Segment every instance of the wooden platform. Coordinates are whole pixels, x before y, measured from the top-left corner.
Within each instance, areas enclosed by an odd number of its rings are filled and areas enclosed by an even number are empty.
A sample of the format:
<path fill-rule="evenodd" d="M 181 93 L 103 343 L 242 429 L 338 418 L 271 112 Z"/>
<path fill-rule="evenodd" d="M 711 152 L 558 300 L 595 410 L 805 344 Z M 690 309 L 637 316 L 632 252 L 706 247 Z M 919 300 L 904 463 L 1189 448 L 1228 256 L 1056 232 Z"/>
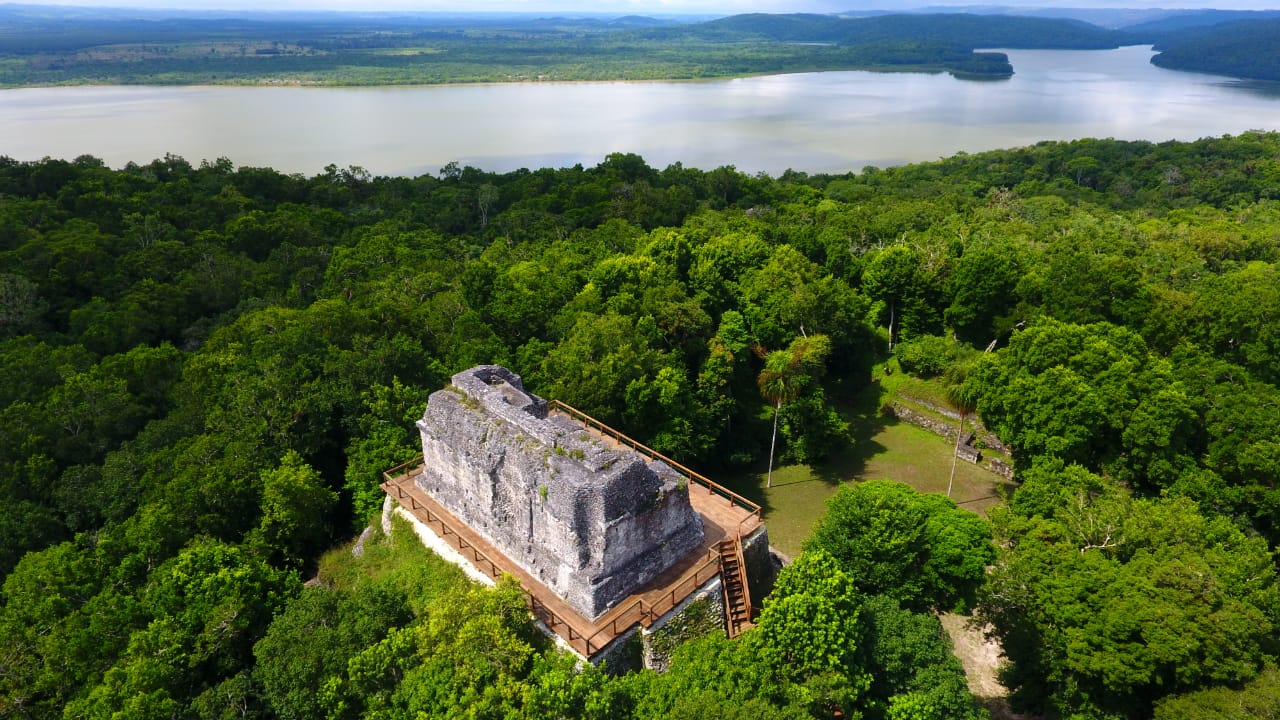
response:
<path fill-rule="evenodd" d="M 666 461 L 687 478 L 690 503 L 704 522 L 704 540 L 700 547 L 595 620 L 584 617 L 470 527 L 458 519 L 415 484 L 424 470 L 421 458 L 385 472 L 382 487 L 398 503 L 487 575 L 496 579 L 505 574 L 513 576 L 525 591 L 532 613 L 584 657 L 591 658 L 636 624 L 647 627 L 721 572 L 718 549 L 720 541 L 747 537 L 761 526 L 760 508 L 722 487 L 614 431 L 610 440 L 621 442 L 640 453 Z M 607 426 L 587 426 L 596 432 L 611 432 Z"/>

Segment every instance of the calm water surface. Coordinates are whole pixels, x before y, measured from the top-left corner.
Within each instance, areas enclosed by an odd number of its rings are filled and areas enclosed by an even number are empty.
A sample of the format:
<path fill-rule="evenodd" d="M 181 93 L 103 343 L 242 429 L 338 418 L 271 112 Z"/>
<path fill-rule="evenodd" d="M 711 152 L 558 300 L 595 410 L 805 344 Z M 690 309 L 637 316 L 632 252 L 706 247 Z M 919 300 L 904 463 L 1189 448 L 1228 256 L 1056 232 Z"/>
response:
<path fill-rule="evenodd" d="M 362 166 L 377 174 L 433 173 L 450 160 L 499 172 L 524 167 L 595 165 L 610 152 L 636 152 L 657 168 L 676 161 L 706 169 L 723 165 L 775 174 L 789 168 L 813 172 L 857 170 L 1056 139 L 1103 137 L 1160 141 L 1239 133 L 1251 129 L 1280 129 L 1280 96 L 1220 77 L 1164 70 L 1149 64 L 1150 48 L 1131 47 L 1108 51 L 1007 51 L 1017 74 L 1007 81 L 961 81 L 947 75 L 828 72 L 693 83 L 584 83 L 392 88 L 84 87 L 0 91 L 0 154 L 23 160 L 93 154 L 115 167 L 175 153 L 193 162 L 225 156 L 238 165 L 268 166 L 313 175 L 329 164 Z"/>

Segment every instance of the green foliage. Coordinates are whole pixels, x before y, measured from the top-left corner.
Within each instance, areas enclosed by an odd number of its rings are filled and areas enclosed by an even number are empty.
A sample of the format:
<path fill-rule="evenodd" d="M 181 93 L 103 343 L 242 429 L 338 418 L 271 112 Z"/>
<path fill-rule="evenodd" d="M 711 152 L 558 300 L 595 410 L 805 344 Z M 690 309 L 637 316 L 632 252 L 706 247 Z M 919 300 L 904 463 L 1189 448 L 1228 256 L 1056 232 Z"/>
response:
<path fill-rule="evenodd" d="M 459 568 L 426 549 L 407 520 L 393 515 L 390 536 L 383 535 L 378 524 L 363 544 L 363 552 L 355 558 L 349 545 L 335 548 L 320 558 L 317 578 L 327 587 L 356 594 L 368 585 L 388 588 L 390 592 L 403 596 L 409 608 L 417 615 L 421 615 L 430 604 L 450 589 L 464 583 L 465 576 Z"/>
<path fill-rule="evenodd" d="M 1033 458 L 1048 456 L 1095 467 L 1111 463 L 1132 463 L 1134 458 L 1126 453 L 1125 442 L 1136 445 L 1156 434 L 1167 439 L 1165 448 L 1148 448 L 1146 452 L 1177 451 L 1177 444 L 1188 432 L 1189 413 L 1176 408 L 1176 402 L 1187 403 L 1169 377 L 1169 365 L 1152 356 L 1139 334 L 1124 328 L 1103 324 L 1082 326 L 1046 320 L 1015 334 L 1006 350 L 977 364 L 967 377 L 968 391 L 978 399 L 978 411 L 988 424 L 1010 445 L 1021 468 Z M 1154 409 L 1153 404 L 1174 405 L 1171 411 Z M 1142 427 L 1143 422 L 1161 423 L 1159 429 Z M 1137 411 L 1144 403 L 1151 411 Z"/>
<path fill-rule="evenodd" d="M 842 441 L 848 426 L 826 402 L 819 382 L 826 372 L 826 362 L 831 350 L 830 338 L 825 335 L 796 337 L 788 349 L 768 353 L 764 359 L 764 368 L 756 378 L 761 395 L 774 406 L 773 419 L 774 434 L 770 446 L 770 481 L 777 433 L 784 403 L 787 409 L 786 419 L 782 424 L 783 435 L 787 442 L 785 455 L 799 462 L 821 461 Z"/>
<path fill-rule="evenodd" d="M 68 713 L 106 719 L 118 713 L 147 716 L 177 712 L 207 684 L 215 684 L 233 675 L 248 662 L 253 640 L 264 632 L 273 615 L 301 586 L 295 576 L 272 568 L 236 547 L 198 538 L 173 559 L 158 569 L 142 595 L 143 606 L 151 622 L 133 633 L 124 652 L 87 695 L 68 704 Z"/>
<path fill-rule="evenodd" d="M 1280 71 L 1265 58 L 1273 57 L 1276 50 L 1276 36 L 1280 21 L 1274 18 L 1258 18 L 1234 22 L 1226 22 L 1179 33 L 1171 33 L 1160 41 L 1156 48 L 1161 51 L 1152 59 L 1152 63 L 1164 68 L 1229 75 L 1237 77 L 1272 81 L 1280 79 Z"/>
<path fill-rule="evenodd" d="M 275 618 L 264 637 L 254 647 L 255 659 L 254 674 L 263 689 L 266 700 L 276 715 L 285 720 L 299 720 L 326 716 L 326 709 L 321 703 L 319 691 L 329 683 L 343 681 L 349 658 L 382 639 L 391 628 L 404 625 L 410 618 L 403 596 L 377 585 L 364 585 L 353 591 L 331 590 L 321 587 L 308 588 L 282 613 Z"/>
<path fill-rule="evenodd" d="M 862 285 L 867 294 L 880 303 L 877 313 L 888 330 L 891 349 L 900 336 L 909 338 L 934 332 L 938 329 L 939 319 L 932 297 L 936 292 L 937 279 L 931 274 L 921 253 L 906 245 L 897 244 L 875 253 L 865 267 L 862 277 Z"/>
<path fill-rule="evenodd" d="M 296 452 L 290 451 L 283 457 L 279 468 L 263 473 L 261 480 L 262 488 L 261 514 L 262 518 L 254 539 L 263 543 L 268 554 L 276 557 L 285 564 L 299 564 L 322 549 L 329 534 L 325 521 L 337 500 L 337 494 L 325 487 L 320 474 L 307 465 Z"/>
<path fill-rule="evenodd" d="M 645 673 L 627 677 L 621 682 L 635 702 L 635 718 L 722 716 L 744 718 L 829 717 L 837 711 L 848 717 L 859 717 L 869 680 L 862 665 L 862 624 L 859 619 L 860 598 L 850 580 L 825 553 L 804 553 L 780 573 L 774 593 L 766 600 L 757 627 L 733 642 L 716 632 L 679 645 L 665 674 Z"/>
<path fill-rule="evenodd" d="M 1155 720 L 1188 720 L 1237 718 L 1241 720 L 1274 720 L 1280 716 L 1280 673 L 1269 663 L 1254 679 L 1238 687 L 1217 687 L 1162 699 L 1155 706 L 1154 716 Z"/>
<path fill-rule="evenodd" d="M 964 669 L 952 652 L 950 640 L 935 614 L 913 612 L 901 608 L 895 600 L 886 596 L 869 597 L 863 604 L 863 613 L 867 626 L 868 665 L 872 678 L 871 695 L 881 701 L 888 700 L 886 717 L 941 717 L 980 720 L 987 714 L 978 708 L 968 690 Z"/>
<path fill-rule="evenodd" d="M 349 708 L 346 712 L 398 716 L 454 717 L 466 713 L 484 714 L 517 712 L 521 704 L 522 688 L 535 667 L 536 646 L 544 641 L 534 628 L 519 587 L 509 580 L 495 589 L 465 588 L 446 595 L 430 606 L 420 621 L 402 630 L 391 630 L 384 639 L 349 659 L 347 681 L 329 684 L 321 700 L 332 707 Z"/>
<path fill-rule="evenodd" d="M 841 569 L 836 559 L 820 550 L 803 553 L 778 576 L 773 593 L 763 607 L 754 639 L 762 661 L 785 677 L 798 679 L 825 673 L 835 673 L 849 679 L 855 686 L 865 681 L 858 673 L 863 630 L 859 620 L 859 596 L 853 577 Z"/>
<path fill-rule="evenodd" d="M 412 431 L 423 410 L 425 393 L 416 388 L 406 386 L 397 378 L 392 378 L 390 386 L 378 384 L 361 393 L 366 412 L 358 419 L 359 431 L 345 450 L 347 462 L 344 487 L 350 495 L 355 519 L 359 521 L 367 519 L 380 512 L 385 495 L 381 490 L 382 472 L 398 465 L 414 455 L 418 447 L 418 437 Z"/>
<path fill-rule="evenodd" d="M 988 525 L 980 518 L 958 508 L 946 497 L 920 494 L 908 486 L 886 481 L 875 481 L 845 486 L 829 500 L 827 511 L 805 544 L 806 550 L 821 550 L 832 555 L 864 595 L 886 595 L 913 609 L 945 608 L 970 604 L 984 577 L 983 570 L 995 554 Z"/>
<path fill-rule="evenodd" d="M 894 349 L 894 355 L 903 371 L 925 378 L 937 377 L 952 368 L 971 348 L 943 337 L 930 335 L 923 335 L 898 344 Z"/>
<path fill-rule="evenodd" d="M 428 394 L 470 364 L 507 363 L 538 394 L 569 400 L 695 468 L 762 461 L 776 417 L 784 455 L 811 463 L 850 437 L 835 407 L 862 387 L 885 351 L 871 324 L 893 320 L 901 359 L 918 372 L 931 360 L 1012 450 L 1021 484 L 998 528 L 1003 546 L 980 611 L 996 623 L 1020 702 L 1087 716 L 1266 702 L 1277 618 L 1271 554 L 1280 538 L 1274 267 L 1280 259 L 1276 134 L 1158 144 L 1096 140 L 1054 143 L 840 176 L 748 176 L 733 169 L 651 168 L 637 155 L 612 155 L 597 166 L 496 173 L 453 165 L 437 176 L 379 179 L 355 167 L 308 177 L 169 156 L 113 171 L 95 157 L 0 164 L 0 550 L 0 697 L 31 717 L 149 714 L 209 718 L 315 701 L 305 713 L 486 712 L 615 717 L 939 714 L 964 718 L 972 709 L 918 608 L 969 606 L 992 552 L 984 521 L 945 502 L 875 483 L 845 491 L 815 537 L 847 574 L 834 587 L 806 579 L 740 642 L 711 636 L 677 648 L 670 673 L 611 681 L 553 654 L 515 603 L 463 594 L 458 571 L 428 554 L 408 529 L 367 539 L 359 560 L 343 548 L 320 558 L 318 576 L 334 606 L 309 599 L 291 616 L 299 579 L 323 548 L 363 527 L 380 505 L 379 473 L 419 452 L 414 425 Z M 312 665 L 284 637 L 293 622 L 328 634 Z M 760 385 L 785 385 L 781 406 Z"/>
<path fill-rule="evenodd" d="M 1037 502 L 1034 517 L 1023 508 L 997 515 L 997 542 L 1002 549 L 980 607 L 983 617 L 993 623 L 1012 663 L 1004 679 L 1013 689 L 1016 706 L 1026 708 L 1090 708 L 1127 715 L 1146 715 L 1158 698 L 1207 685 L 1232 685 L 1254 679 L 1271 650 L 1275 624 L 1280 617 L 1280 594 L 1270 551 L 1261 539 L 1247 537 L 1226 518 L 1203 516 L 1193 503 L 1183 500 L 1137 500 L 1099 478 L 1068 477 L 1058 500 Z"/>
<path fill-rule="evenodd" d="M 1016 320 L 1014 312 L 1018 302 L 1017 287 L 1025 271 L 1022 265 L 1021 250 L 1015 243 L 995 243 L 967 249 L 955 262 L 947 281 L 951 303 L 945 310 L 945 322 L 955 330 L 957 336 L 979 347 L 1010 332 Z"/>

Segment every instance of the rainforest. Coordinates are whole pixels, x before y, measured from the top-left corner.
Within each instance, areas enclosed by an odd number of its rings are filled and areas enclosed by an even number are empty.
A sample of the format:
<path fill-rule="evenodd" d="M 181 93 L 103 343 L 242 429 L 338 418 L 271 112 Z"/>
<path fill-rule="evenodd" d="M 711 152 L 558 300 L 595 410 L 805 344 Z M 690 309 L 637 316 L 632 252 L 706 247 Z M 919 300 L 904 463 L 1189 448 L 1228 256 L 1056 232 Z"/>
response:
<path fill-rule="evenodd" d="M 1130 718 L 1275 717 L 1280 701 L 1276 554 L 1280 524 L 1280 135 L 1261 132 L 1189 142 L 1062 141 L 845 175 L 747 175 L 730 168 L 651 167 L 641 156 L 614 153 L 595 165 L 496 173 L 452 163 L 437 174 L 394 178 L 332 165 L 314 176 L 172 156 L 112 169 L 93 156 L 0 163 L 0 715 L 14 718 L 681 717 L 981 718 L 1011 710 L 1053 717 Z M 732 641 L 713 629 L 689 633 L 664 673 L 581 667 L 534 629 L 516 587 L 479 588 L 425 550 L 405 528 L 379 531 L 380 473 L 417 453 L 414 419 L 453 372 L 488 362 L 511 367 L 535 393 L 567 402 L 712 477 L 735 477 L 741 492 L 758 492 L 778 411 L 777 463 L 827 472 L 833 495 L 749 632 Z M 935 389 L 939 403 L 979 418 L 1008 449 L 1017 482 L 981 515 L 893 480 L 848 483 L 823 467 L 859 442 L 862 400 L 905 378 Z M 974 696 L 937 616 L 944 611 L 970 618 L 1004 648 L 1006 699 Z M 792 391 L 778 404 L 761 393 L 761 375 L 781 353 Z M 345 542 L 373 523 L 358 559 Z"/>

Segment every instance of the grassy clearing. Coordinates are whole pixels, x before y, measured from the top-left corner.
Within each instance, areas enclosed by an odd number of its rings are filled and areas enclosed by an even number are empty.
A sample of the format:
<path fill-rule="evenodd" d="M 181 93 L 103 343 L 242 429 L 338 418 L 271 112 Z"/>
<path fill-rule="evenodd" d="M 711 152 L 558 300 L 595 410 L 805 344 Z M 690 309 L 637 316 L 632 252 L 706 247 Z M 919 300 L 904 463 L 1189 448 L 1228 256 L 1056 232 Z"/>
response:
<path fill-rule="evenodd" d="M 951 406 L 947 396 L 945 383 L 939 378 L 929 379 L 918 378 L 901 371 L 895 358 L 881 366 L 887 370 L 891 370 L 890 374 L 883 374 L 877 371 L 877 379 L 884 391 L 889 394 L 918 399 L 938 407 L 949 408 Z"/>
<path fill-rule="evenodd" d="M 881 416 L 879 409 L 888 392 L 884 385 L 877 383 L 866 389 L 846 412 L 853 440 L 850 446 L 821 466 L 793 465 L 774 468 L 772 488 L 766 488 L 766 467 L 723 478 L 724 483 L 762 506 L 772 545 L 793 556 L 800 551 L 802 543 L 825 510 L 825 503 L 844 482 L 885 479 L 906 483 L 922 492 L 946 493 L 951 470 L 953 447 L 950 441 L 914 426 Z M 951 496 L 960 507 L 982 514 L 990 507 L 1002 502 L 1001 489 L 1008 484 L 1002 478 L 962 460 L 956 464 L 956 474 Z"/>

